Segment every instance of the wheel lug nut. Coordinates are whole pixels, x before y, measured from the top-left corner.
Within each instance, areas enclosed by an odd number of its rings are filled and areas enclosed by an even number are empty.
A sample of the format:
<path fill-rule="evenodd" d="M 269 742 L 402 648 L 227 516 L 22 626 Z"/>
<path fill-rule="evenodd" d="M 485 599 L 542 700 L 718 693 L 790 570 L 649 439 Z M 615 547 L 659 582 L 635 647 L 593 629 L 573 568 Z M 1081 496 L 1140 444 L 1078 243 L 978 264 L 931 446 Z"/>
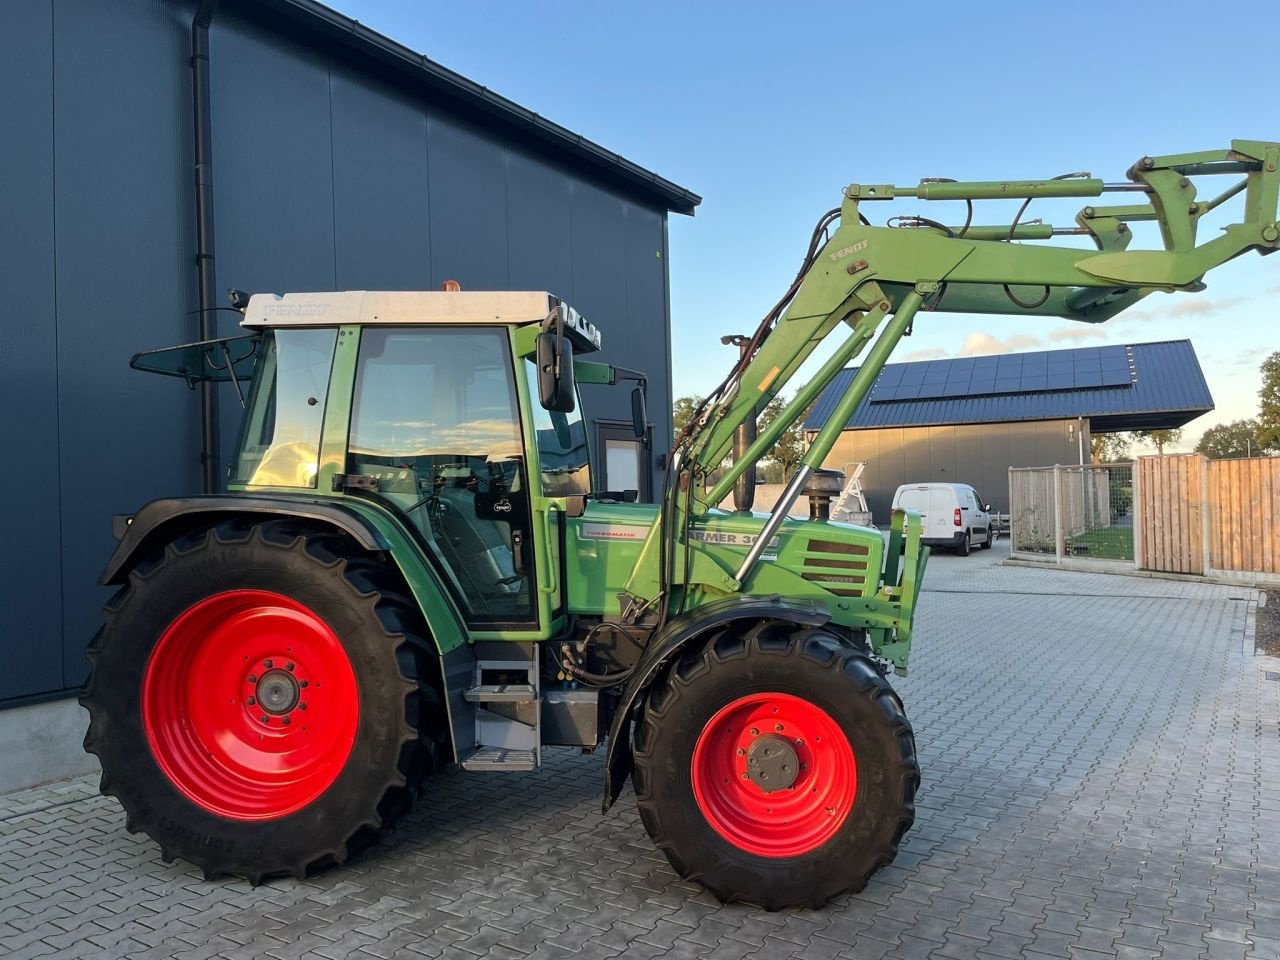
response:
<path fill-rule="evenodd" d="M 779 723 L 775 725 L 775 731 L 780 733 L 783 729 L 783 725 Z"/>
<path fill-rule="evenodd" d="M 749 779 L 749 775 L 747 773 L 743 773 L 741 778 L 745 780 Z"/>
<path fill-rule="evenodd" d="M 752 728 L 749 733 L 753 736 L 758 736 L 759 732 L 757 728 Z"/>
<path fill-rule="evenodd" d="M 309 681 L 304 679 L 299 681 L 300 687 L 305 688 L 309 686 Z"/>
<path fill-rule="evenodd" d="M 269 669 L 273 668 L 273 661 L 269 659 L 264 661 L 264 666 Z"/>
<path fill-rule="evenodd" d="M 263 713 L 259 718 L 261 722 L 265 724 L 269 724 L 269 716 Z"/>
<path fill-rule="evenodd" d="M 256 704 L 256 698 L 253 696 L 249 696 L 246 701 L 247 705 L 252 706 Z"/>
<path fill-rule="evenodd" d="M 741 756 L 745 754 L 745 750 L 742 748 L 738 748 L 736 752 L 738 756 Z"/>
<path fill-rule="evenodd" d="M 295 664 L 292 662 L 288 662 L 286 665 L 286 670 L 291 672 L 295 670 Z"/>
<path fill-rule="evenodd" d="M 250 674 L 247 679 L 249 683 L 256 683 L 258 678 L 255 674 Z"/>
<path fill-rule="evenodd" d="M 291 717 L 286 716 L 281 719 L 282 725 L 289 725 L 291 722 Z"/>
<path fill-rule="evenodd" d="M 304 702 L 300 702 L 297 707 L 302 710 L 306 710 L 308 705 Z"/>

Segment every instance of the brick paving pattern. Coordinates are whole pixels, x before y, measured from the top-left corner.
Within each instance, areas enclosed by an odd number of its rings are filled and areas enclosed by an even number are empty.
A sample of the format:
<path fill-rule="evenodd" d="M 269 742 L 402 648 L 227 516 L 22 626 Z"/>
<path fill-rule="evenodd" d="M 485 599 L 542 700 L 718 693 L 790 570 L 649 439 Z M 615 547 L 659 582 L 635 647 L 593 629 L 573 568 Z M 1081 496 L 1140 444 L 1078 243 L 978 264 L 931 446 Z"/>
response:
<path fill-rule="evenodd" d="M 641 828 L 629 791 L 608 815 L 599 813 L 602 758 L 553 749 L 543 770 L 527 775 L 442 774 L 412 816 L 381 844 L 344 866 L 303 881 L 277 880 L 255 889 L 239 881 L 206 882 L 187 864 L 163 864 L 152 841 L 126 833 L 118 805 L 96 794 L 96 778 L 83 778 L 0 797 L 0 955 L 10 960 L 37 957 L 313 958 L 370 960 L 489 957 L 522 960 L 625 958 L 918 958 L 1280 960 L 1280 683 L 1267 680 L 1250 635 L 1258 592 L 1239 588 L 999 566 L 1000 548 L 966 558 L 935 556 L 921 606 L 912 677 L 897 682 L 915 725 L 923 771 L 917 819 L 897 859 L 859 895 L 840 898 L 821 911 L 764 912 L 720 903 L 676 878 Z"/>

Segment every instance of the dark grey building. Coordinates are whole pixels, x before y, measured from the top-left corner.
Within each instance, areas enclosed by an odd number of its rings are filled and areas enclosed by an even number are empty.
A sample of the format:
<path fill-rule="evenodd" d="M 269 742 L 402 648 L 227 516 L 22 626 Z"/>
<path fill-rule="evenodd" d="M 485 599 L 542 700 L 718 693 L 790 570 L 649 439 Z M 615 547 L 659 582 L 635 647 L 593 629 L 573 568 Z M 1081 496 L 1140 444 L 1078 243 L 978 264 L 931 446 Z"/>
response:
<path fill-rule="evenodd" d="M 840 469 L 857 462 L 867 463 L 861 479 L 874 521 L 887 524 L 893 495 L 901 484 L 921 482 L 958 482 L 972 485 L 993 508 L 1005 514 L 1009 508 L 1008 468 L 1090 463 L 1090 434 L 1176 428 L 1213 409 L 1213 401 L 1191 343 L 1185 340 L 1060 350 L 886 365 L 847 423 L 825 466 Z M 858 368 L 845 369 L 818 398 L 804 426 L 814 432 L 826 423 Z"/>
<path fill-rule="evenodd" d="M 0 706 L 53 697 L 79 685 L 85 672 L 82 651 L 97 625 L 104 594 L 94 583 L 111 548 L 110 519 L 158 496 L 198 492 L 201 482 L 199 402 L 178 382 L 129 370 L 133 351 L 198 339 L 191 44 L 195 0 L 22 0 L 0 5 L 0 115 L 5 141 L 0 154 L 0 366 L 10 499 L 0 580 Z M 615 474 L 631 469 L 642 487 L 656 483 L 655 462 L 670 438 L 669 313 L 666 224 L 669 211 L 691 215 L 699 197 L 310 0 L 222 0 L 209 31 L 216 287 L 260 291 L 435 288 L 450 278 L 466 289 L 547 289 L 565 298 L 604 331 L 604 356 L 649 372 L 651 439 L 644 449 L 628 449 L 630 409 L 626 391 L 591 387 L 594 441 L 609 449 Z M 222 405 L 222 446 L 233 440 L 240 408 L 230 398 Z M 235 314 L 219 314 L 221 334 L 234 333 Z M 544 70 L 556 61 L 540 55 L 529 66 Z"/>

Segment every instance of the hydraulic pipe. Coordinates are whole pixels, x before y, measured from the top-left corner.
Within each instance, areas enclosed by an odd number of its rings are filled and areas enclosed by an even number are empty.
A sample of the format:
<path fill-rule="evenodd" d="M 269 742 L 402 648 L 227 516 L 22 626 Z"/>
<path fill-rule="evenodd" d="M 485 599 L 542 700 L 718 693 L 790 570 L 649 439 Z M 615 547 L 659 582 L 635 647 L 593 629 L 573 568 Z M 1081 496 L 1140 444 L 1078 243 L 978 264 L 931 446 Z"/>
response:
<path fill-rule="evenodd" d="M 220 0 L 201 0 L 191 24 L 191 61 L 193 96 L 194 176 L 196 211 L 196 262 L 198 286 L 199 340 L 204 341 L 216 337 L 213 198 L 209 27 Z M 200 385 L 201 409 L 201 454 L 203 491 L 208 494 L 217 492 L 220 484 L 218 415 L 216 385 L 206 378 Z"/>
<path fill-rule="evenodd" d="M 735 580 L 742 583 L 776 533 L 812 472 L 813 468 L 802 464 L 793 476 L 777 502 L 758 536 L 735 574 Z"/>
<path fill-rule="evenodd" d="M 1050 197 L 1091 197 L 1100 195 L 1108 185 L 1099 179 L 1085 178 L 1072 178 L 1059 180 L 996 182 L 923 182 L 916 188 L 894 188 L 899 196 L 912 196 L 927 201 L 942 200 L 1018 199 Z"/>
<path fill-rule="evenodd" d="M 1003 241 L 1009 239 L 1021 240 L 1040 239 L 1048 239 L 1055 235 L 1055 228 L 1048 224 L 1029 224 L 1018 224 L 1010 237 L 1011 225 L 988 225 L 970 226 L 963 234 L 964 239 Z M 961 226 L 951 227 L 953 233 L 959 237 Z"/>
<path fill-rule="evenodd" d="M 742 462 L 758 436 L 758 418 L 760 411 L 758 406 L 742 421 L 734 435 L 733 452 L 734 464 Z M 734 502 L 737 512 L 750 513 L 753 509 L 756 486 L 756 479 L 753 461 L 750 468 L 741 471 L 734 488 Z M 739 335 L 721 337 L 721 342 L 726 345 L 735 345 L 739 348 L 740 358 L 745 358 L 752 341 L 750 337 Z"/>
<path fill-rule="evenodd" d="M 1201 213 L 1206 213 L 1214 209 L 1229 199 L 1237 195 L 1245 190 L 1248 184 L 1248 180 L 1246 179 L 1238 182 L 1215 197 L 1200 204 Z"/>

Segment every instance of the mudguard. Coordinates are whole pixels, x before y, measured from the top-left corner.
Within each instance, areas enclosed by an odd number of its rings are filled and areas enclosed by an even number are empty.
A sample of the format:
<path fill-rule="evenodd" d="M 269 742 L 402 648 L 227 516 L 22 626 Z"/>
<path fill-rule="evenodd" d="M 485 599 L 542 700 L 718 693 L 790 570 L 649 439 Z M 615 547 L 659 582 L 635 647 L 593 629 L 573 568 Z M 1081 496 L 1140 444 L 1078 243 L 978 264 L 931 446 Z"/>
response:
<path fill-rule="evenodd" d="M 389 550 L 390 545 L 380 533 L 362 517 L 333 500 L 310 499 L 295 497 L 248 496 L 237 495 L 210 495 L 154 500 L 144 506 L 128 524 L 99 580 L 100 585 L 122 584 L 136 560 L 176 531 L 189 529 L 215 517 L 220 519 L 235 515 L 254 514 L 308 518 L 330 525 L 350 535 L 364 548 L 370 550 Z"/>
<path fill-rule="evenodd" d="M 610 730 L 606 763 L 605 790 L 602 807 L 606 812 L 617 799 L 633 767 L 631 732 L 637 705 L 641 697 L 661 670 L 687 643 L 711 630 L 737 620 L 779 619 L 810 626 L 821 626 L 831 619 L 830 611 L 815 601 L 788 600 L 775 595 L 767 597 L 731 597 L 704 605 L 673 621 L 647 646 L 625 687 Z"/>

